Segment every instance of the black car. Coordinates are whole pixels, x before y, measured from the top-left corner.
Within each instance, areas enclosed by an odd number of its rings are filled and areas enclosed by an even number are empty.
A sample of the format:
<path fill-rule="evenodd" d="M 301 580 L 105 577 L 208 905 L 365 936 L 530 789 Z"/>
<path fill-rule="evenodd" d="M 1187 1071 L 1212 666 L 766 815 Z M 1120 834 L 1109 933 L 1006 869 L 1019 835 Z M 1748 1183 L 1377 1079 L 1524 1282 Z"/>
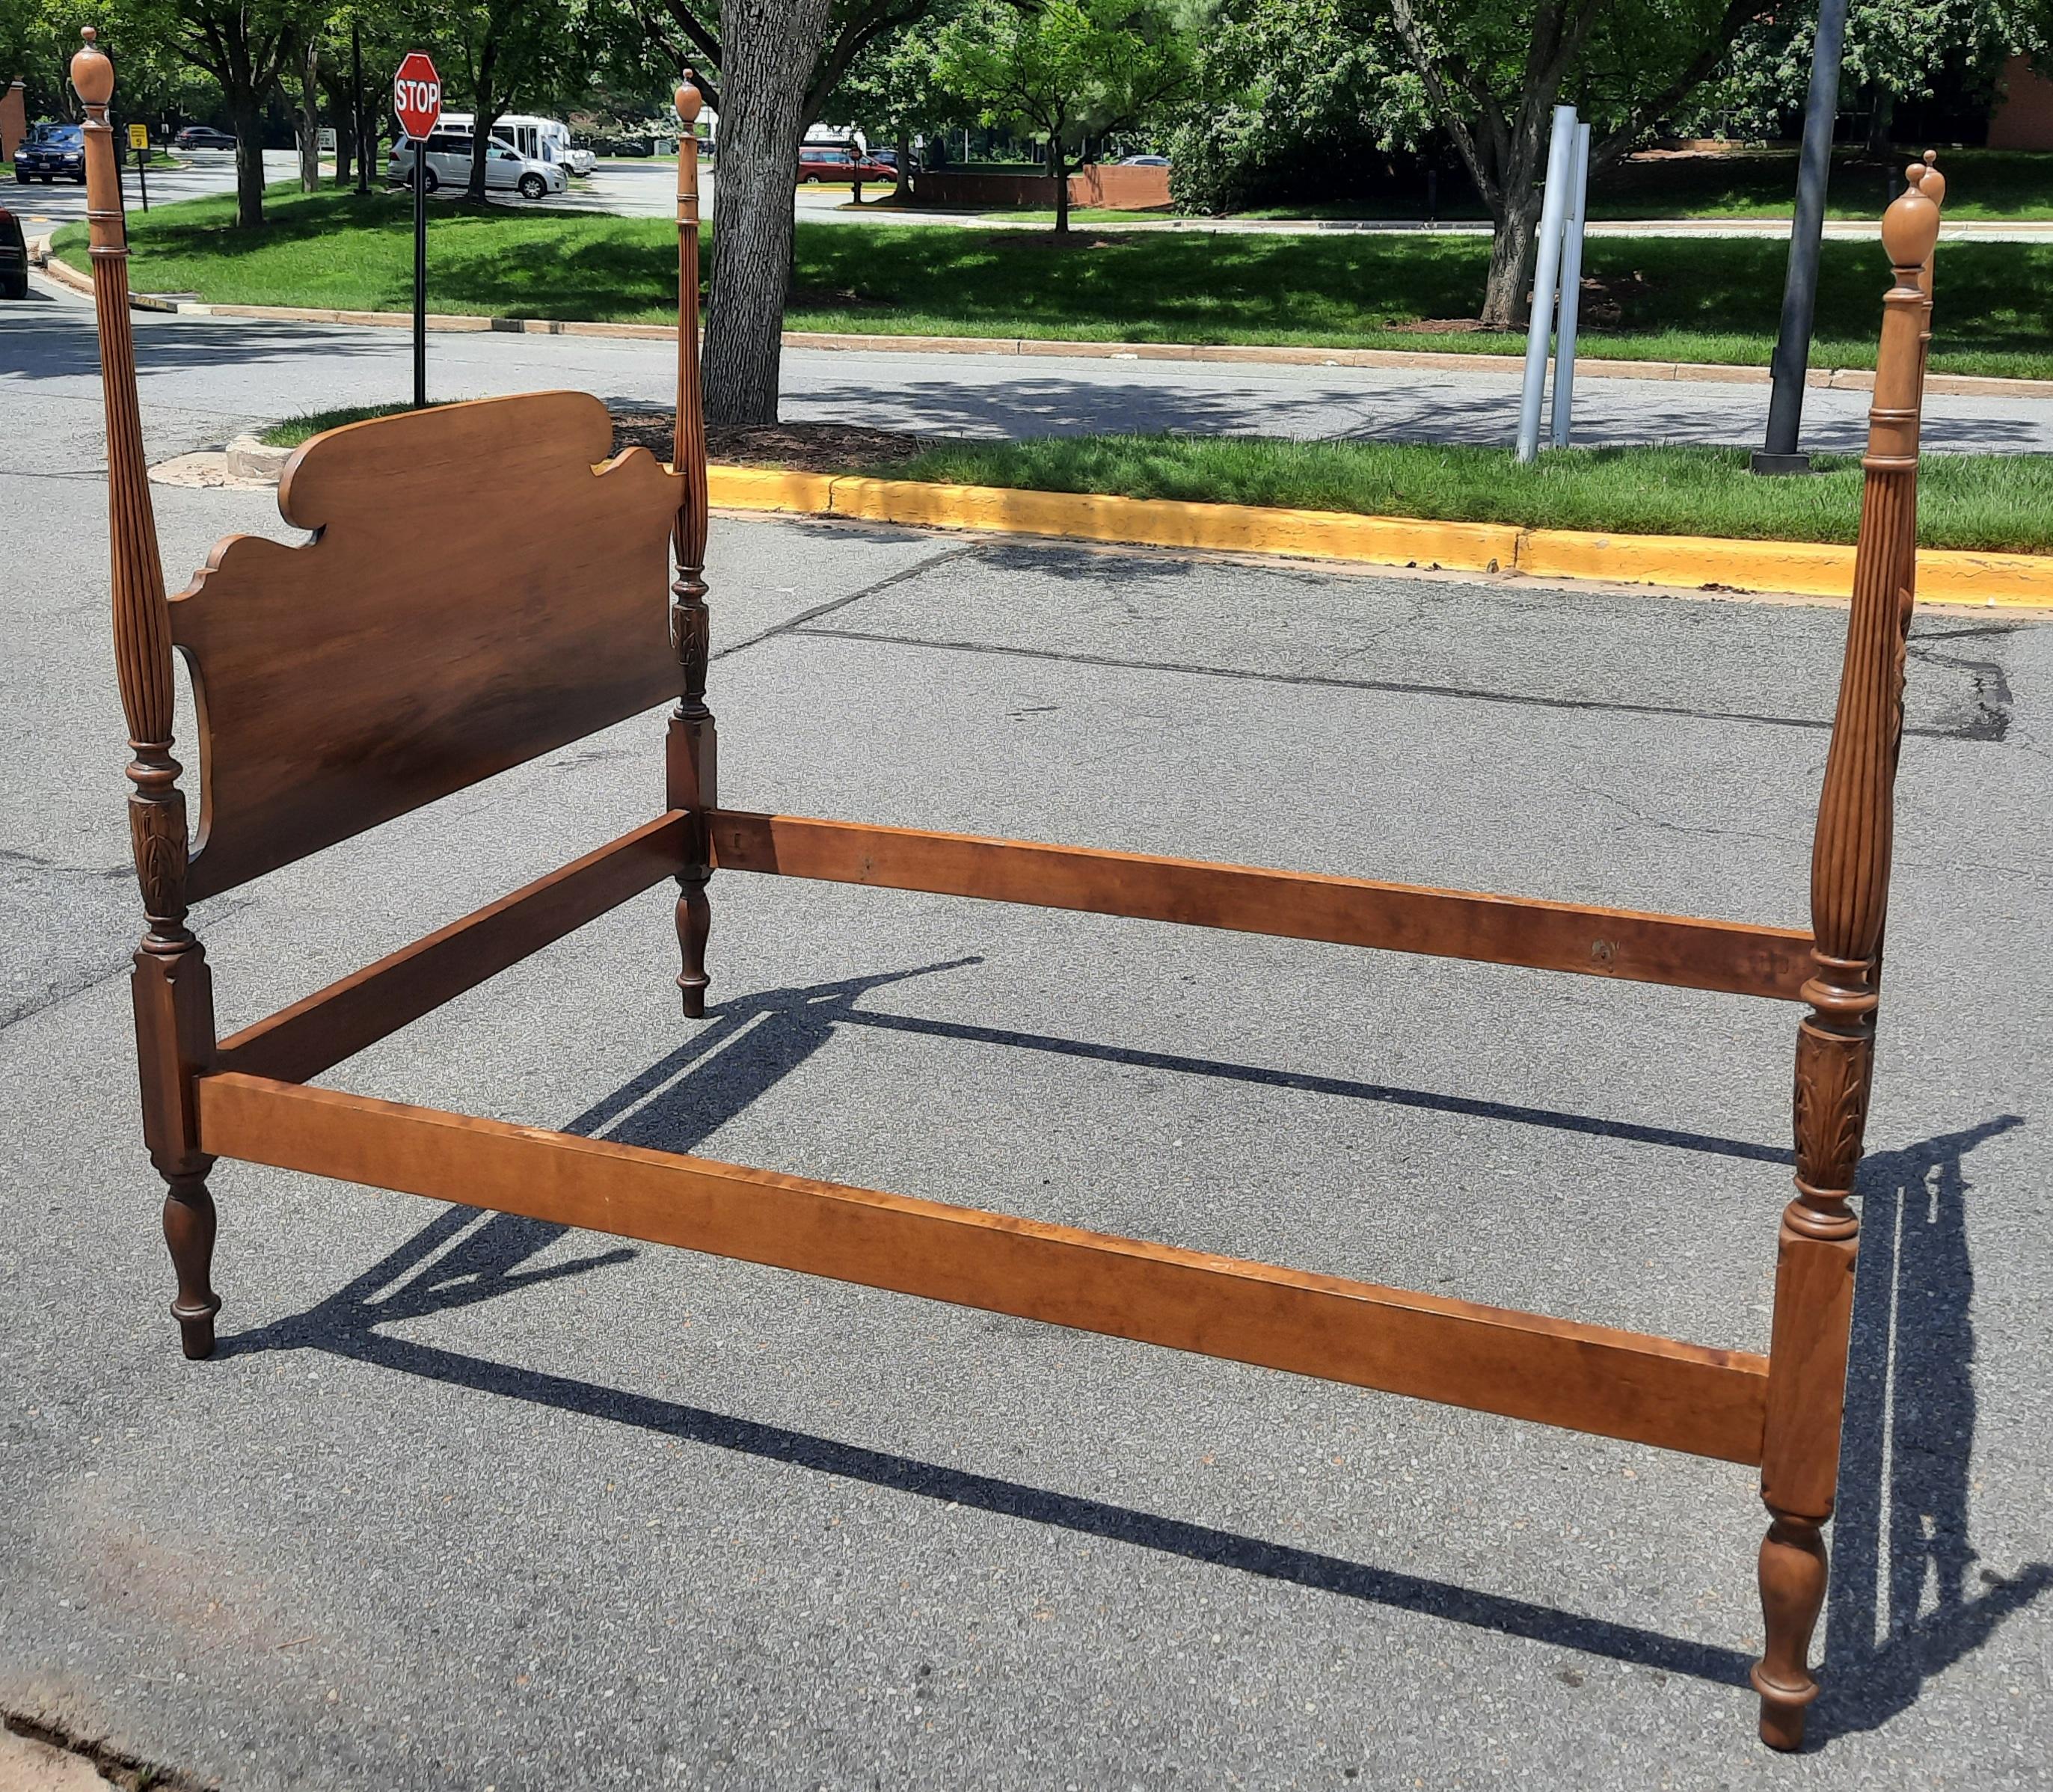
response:
<path fill-rule="evenodd" d="M 230 134 L 202 124 L 185 127 L 178 132 L 174 140 L 174 147 L 181 150 L 234 150 L 236 147 L 236 139 Z"/>
<path fill-rule="evenodd" d="M 28 297 L 28 257 L 22 226 L 11 211 L 0 207 L 0 299 L 21 300 Z"/>
<path fill-rule="evenodd" d="M 14 179 L 23 185 L 37 178 L 49 184 L 61 176 L 83 185 L 86 178 L 84 163 L 82 128 L 74 124 L 40 125 L 17 149 L 14 159 Z"/>

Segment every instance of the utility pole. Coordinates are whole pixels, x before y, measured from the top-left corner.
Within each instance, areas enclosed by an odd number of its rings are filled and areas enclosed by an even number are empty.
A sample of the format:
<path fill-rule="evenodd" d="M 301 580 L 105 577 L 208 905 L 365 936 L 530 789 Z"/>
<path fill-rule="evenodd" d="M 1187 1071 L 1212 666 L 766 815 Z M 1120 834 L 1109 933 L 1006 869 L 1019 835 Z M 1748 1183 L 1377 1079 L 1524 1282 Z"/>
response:
<path fill-rule="evenodd" d="M 357 159 L 356 194 L 360 197 L 369 195 L 369 165 L 372 148 L 366 127 L 367 116 L 363 79 L 360 22 L 353 19 L 351 25 L 353 104 L 351 125 Z"/>
<path fill-rule="evenodd" d="M 1848 0 L 1821 0 L 1800 157 L 1796 196 L 1779 334 L 1772 364 L 1772 393 L 1764 446 L 1752 456 L 1752 470 L 1759 475 L 1808 473 L 1811 459 L 1798 446 L 1813 319 L 1831 142 L 1837 106 Z"/>

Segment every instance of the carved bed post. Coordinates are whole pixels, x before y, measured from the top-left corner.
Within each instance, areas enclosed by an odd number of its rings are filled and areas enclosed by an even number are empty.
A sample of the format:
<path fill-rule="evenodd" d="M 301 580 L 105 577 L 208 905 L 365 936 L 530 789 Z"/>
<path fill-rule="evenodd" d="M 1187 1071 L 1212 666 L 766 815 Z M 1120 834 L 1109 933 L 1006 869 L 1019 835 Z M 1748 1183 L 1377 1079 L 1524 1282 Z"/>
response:
<path fill-rule="evenodd" d="M 214 1160 L 199 1149 L 194 1080 L 214 1055 L 215 1037 L 210 977 L 201 945 L 185 923 L 188 838 L 180 764 L 171 756 L 174 691 L 170 620 L 140 432 L 116 147 L 107 115 L 115 73 L 88 26 L 69 73 L 87 113 L 84 131 L 91 257 L 102 364 L 108 461 L 113 628 L 119 682 L 134 758 L 128 769 L 132 843 L 148 925 L 135 955 L 132 984 L 145 1139 L 154 1163 L 168 1185 L 162 1222 L 178 1277 L 173 1308 L 187 1358 L 210 1354 L 218 1301 L 210 1284 L 216 1216 L 206 1178 Z"/>
<path fill-rule="evenodd" d="M 1884 215 L 1882 235 L 1896 279 L 1885 298 L 1851 605 L 1839 697 L 1823 781 L 1812 863 L 1813 973 L 1802 992 L 1812 1010 L 1800 1025 L 1795 1079 L 1796 1196 L 1784 1211 L 1780 1232 L 1761 1484 L 1771 1522 L 1759 1558 L 1767 1642 L 1752 1677 L 1761 1699 L 1761 1735 L 1771 1747 L 1792 1750 L 1802 1743 L 1806 1709 L 1818 1693 L 1808 1657 L 1827 1576 L 1822 1528 L 1833 1511 L 1859 1223 L 1848 1205 L 1862 1150 L 1873 1059 L 1878 961 L 1886 906 L 1911 572 L 1914 562 L 1923 332 L 1928 312 L 1925 279 L 1940 220 L 1921 163 L 1908 170 L 1909 186 Z"/>
<path fill-rule="evenodd" d="M 705 701 L 709 649 L 709 624 L 704 568 L 707 529 L 706 450 L 699 346 L 699 200 L 695 124 L 703 102 L 693 69 L 687 69 L 673 102 L 685 128 L 679 146 L 677 195 L 679 251 L 677 397 L 673 464 L 686 481 L 673 543 L 679 573 L 672 588 L 671 637 L 679 662 L 681 697 L 670 719 L 666 749 L 668 808 L 689 812 L 693 818 L 685 867 L 679 874 L 676 920 L 682 963 L 677 981 L 685 1017 L 702 1018 L 708 980 L 704 964 L 711 918 L 706 888 L 711 874 L 709 813 L 717 804 L 715 721 Z"/>

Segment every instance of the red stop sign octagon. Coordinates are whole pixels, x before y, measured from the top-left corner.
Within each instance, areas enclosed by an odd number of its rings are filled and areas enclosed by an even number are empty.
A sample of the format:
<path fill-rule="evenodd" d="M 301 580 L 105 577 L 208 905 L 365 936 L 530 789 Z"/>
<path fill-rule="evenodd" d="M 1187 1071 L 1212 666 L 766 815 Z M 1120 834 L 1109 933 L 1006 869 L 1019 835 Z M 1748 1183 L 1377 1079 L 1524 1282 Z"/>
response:
<path fill-rule="evenodd" d="M 442 90 L 439 77 L 428 54 L 417 51 L 408 53 L 397 69 L 394 81 L 394 108 L 398 121 L 408 136 L 416 141 L 425 140 L 434 128 L 442 110 Z"/>

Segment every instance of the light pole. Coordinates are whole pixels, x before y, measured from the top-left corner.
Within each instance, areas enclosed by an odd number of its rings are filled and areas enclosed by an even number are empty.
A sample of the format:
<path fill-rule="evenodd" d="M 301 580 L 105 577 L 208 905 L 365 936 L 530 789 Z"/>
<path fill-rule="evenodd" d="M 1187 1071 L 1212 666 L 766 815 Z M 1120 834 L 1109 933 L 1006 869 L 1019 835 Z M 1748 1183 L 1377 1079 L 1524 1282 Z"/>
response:
<path fill-rule="evenodd" d="M 1777 475 L 1809 472 L 1810 457 L 1798 448 L 1808 360 L 1812 335 L 1832 133 L 1836 112 L 1848 0 L 1821 0 L 1800 157 L 1797 190 L 1779 334 L 1772 364 L 1772 394 L 1764 445 L 1751 457 L 1754 473 Z"/>

